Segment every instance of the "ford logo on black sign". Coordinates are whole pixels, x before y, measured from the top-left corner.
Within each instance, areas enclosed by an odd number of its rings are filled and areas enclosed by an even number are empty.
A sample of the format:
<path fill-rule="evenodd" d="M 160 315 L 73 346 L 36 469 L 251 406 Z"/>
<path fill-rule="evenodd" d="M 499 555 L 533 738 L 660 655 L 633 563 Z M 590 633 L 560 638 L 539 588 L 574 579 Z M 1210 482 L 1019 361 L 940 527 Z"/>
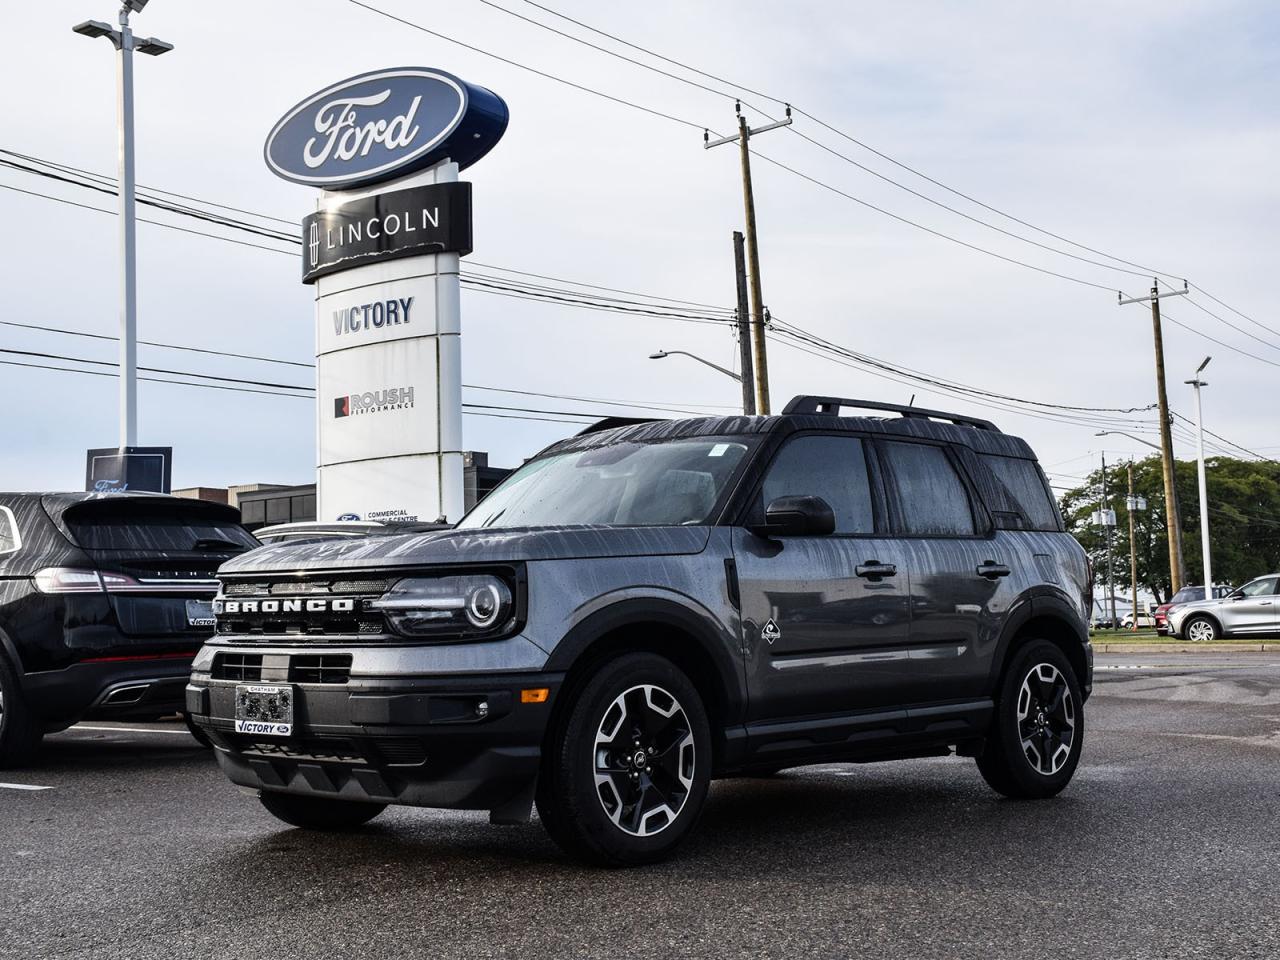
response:
<path fill-rule="evenodd" d="M 404 175 L 450 158 L 463 169 L 480 159 L 499 141 L 510 117 L 505 102 L 493 92 L 465 82 L 445 72 L 427 68 L 396 68 L 361 74 L 312 95 L 291 109 L 273 128 L 263 149 L 267 164 L 280 178 L 329 189 L 342 189 L 366 185 Z"/>

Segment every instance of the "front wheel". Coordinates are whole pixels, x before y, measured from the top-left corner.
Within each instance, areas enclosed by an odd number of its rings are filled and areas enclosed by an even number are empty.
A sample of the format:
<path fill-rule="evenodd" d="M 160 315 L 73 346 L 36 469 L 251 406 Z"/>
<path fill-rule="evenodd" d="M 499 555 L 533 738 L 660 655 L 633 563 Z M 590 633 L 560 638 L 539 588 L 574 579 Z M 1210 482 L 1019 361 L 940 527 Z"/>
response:
<path fill-rule="evenodd" d="M 552 732 L 538 785 L 537 806 L 542 822 L 555 841 L 570 854 L 587 862 L 613 866 L 628 866 L 653 862 L 668 856 L 693 827 L 705 801 L 711 773 L 710 731 L 706 712 L 696 688 L 673 663 L 652 653 L 629 653 L 604 664 L 578 689 L 562 722 Z"/>
<path fill-rule="evenodd" d="M 324 831 L 338 831 L 356 828 L 366 823 L 384 811 L 386 804 L 353 801 L 270 792 L 263 792 L 259 798 L 261 803 L 272 815 L 288 824 L 305 829 Z"/>
<path fill-rule="evenodd" d="M 1054 644 L 1043 640 L 1031 642 L 1015 652 L 999 691 L 991 734 L 976 764 L 985 780 L 994 790 L 1015 799 L 1041 799 L 1056 795 L 1069 783 L 1080 760 L 1084 729 L 1084 704 L 1075 670 L 1062 650 Z"/>
<path fill-rule="evenodd" d="M 1207 642 L 1219 639 L 1219 630 L 1215 621 L 1206 616 L 1192 616 L 1184 626 L 1184 633 L 1188 640 L 1194 642 Z"/>

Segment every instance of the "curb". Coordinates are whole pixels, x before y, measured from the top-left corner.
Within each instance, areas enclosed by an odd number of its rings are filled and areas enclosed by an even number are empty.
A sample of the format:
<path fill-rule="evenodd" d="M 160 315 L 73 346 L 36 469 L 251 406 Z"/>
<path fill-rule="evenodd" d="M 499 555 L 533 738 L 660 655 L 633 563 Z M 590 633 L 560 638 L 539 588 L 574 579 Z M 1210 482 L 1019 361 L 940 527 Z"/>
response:
<path fill-rule="evenodd" d="M 1238 653 L 1243 652 L 1280 653 L 1280 642 L 1266 642 L 1160 643 L 1124 642 L 1102 642 L 1093 644 L 1094 653 L 1121 653 L 1148 654 L 1165 653 L 1188 654 Z"/>

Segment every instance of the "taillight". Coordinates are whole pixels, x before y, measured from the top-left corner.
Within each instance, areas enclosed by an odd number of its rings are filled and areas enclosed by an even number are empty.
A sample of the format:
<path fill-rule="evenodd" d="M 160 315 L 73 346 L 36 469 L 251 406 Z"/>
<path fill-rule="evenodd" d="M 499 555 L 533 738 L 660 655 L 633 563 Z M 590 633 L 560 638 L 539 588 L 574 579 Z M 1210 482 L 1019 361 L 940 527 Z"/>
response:
<path fill-rule="evenodd" d="M 130 592 L 147 589 L 145 585 L 124 574 L 76 568 L 53 567 L 39 570 L 33 578 L 37 590 L 46 594 L 73 594 Z"/>

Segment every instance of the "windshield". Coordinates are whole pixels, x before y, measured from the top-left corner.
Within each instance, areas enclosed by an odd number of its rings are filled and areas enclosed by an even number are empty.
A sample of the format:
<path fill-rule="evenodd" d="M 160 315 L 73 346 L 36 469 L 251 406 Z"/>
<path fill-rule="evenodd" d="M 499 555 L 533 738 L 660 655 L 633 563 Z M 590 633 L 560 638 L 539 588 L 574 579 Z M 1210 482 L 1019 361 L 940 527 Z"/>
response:
<path fill-rule="evenodd" d="M 651 443 L 625 442 L 548 456 L 528 463 L 500 485 L 457 526 L 461 529 L 580 525 L 637 526 L 684 525 L 706 523 L 749 451 L 749 442 L 741 439 L 702 438 Z"/>

